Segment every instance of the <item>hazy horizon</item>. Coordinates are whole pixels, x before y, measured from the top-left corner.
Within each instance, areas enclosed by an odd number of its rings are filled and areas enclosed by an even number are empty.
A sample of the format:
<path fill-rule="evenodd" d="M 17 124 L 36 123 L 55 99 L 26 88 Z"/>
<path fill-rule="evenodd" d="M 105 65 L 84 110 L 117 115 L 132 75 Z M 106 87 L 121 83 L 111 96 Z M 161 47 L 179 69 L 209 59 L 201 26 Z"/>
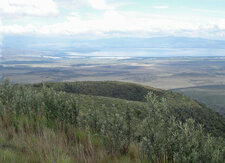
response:
<path fill-rule="evenodd" d="M 144 0 L 140 1 L 136 0 L 125 0 L 121 1 L 115 0 L 41 0 L 37 1 L 33 0 L 22 0 L 18 1 L 14 0 L 8 0 L 0 2 L 0 54 L 5 57 L 14 53 L 20 52 L 23 55 L 27 55 L 30 51 L 30 55 L 47 55 L 43 52 L 50 51 L 55 53 L 68 52 L 80 53 L 82 55 L 86 55 L 113 56 L 148 56 L 152 57 L 185 56 L 224 56 L 225 30 L 225 12 L 224 10 L 225 2 L 221 0 L 198 0 L 200 1 L 186 0 L 181 1 L 173 0 L 156 0 L 150 1 Z M 163 50 L 146 50 L 149 48 L 159 48 Z"/>

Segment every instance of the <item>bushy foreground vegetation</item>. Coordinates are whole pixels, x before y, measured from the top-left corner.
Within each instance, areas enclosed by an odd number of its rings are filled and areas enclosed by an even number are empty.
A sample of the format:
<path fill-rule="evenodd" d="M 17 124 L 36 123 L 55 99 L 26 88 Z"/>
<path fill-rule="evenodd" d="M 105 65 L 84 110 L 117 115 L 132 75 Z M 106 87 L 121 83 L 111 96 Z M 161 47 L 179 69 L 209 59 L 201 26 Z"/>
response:
<path fill-rule="evenodd" d="M 0 162 L 222 162 L 225 160 L 225 143 L 224 138 L 211 136 L 209 131 L 206 132 L 202 125 L 195 122 L 194 118 L 179 119 L 169 105 L 167 99 L 159 96 L 152 92 L 146 95 L 146 102 L 136 102 L 117 99 L 83 95 L 78 95 L 61 91 L 57 91 L 50 87 L 46 87 L 44 83 L 37 89 L 30 85 L 11 85 L 6 81 L 1 84 L 0 89 Z"/>
<path fill-rule="evenodd" d="M 175 116 L 177 120 L 184 122 L 188 119 L 192 118 L 198 123 L 202 124 L 206 131 L 214 136 L 221 136 L 225 138 L 225 122 L 224 117 L 214 112 L 210 109 L 194 100 L 173 92 L 153 88 L 136 84 L 113 81 L 87 81 L 83 82 L 69 82 L 61 83 L 63 82 L 49 83 L 45 83 L 45 87 L 50 88 L 57 91 L 70 93 L 80 95 L 91 95 L 89 96 L 84 96 L 79 100 L 83 100 L 81 106 L 86 105 L 86 109 L 92 106 L 99 108 L 102 104 L 106 104 L 110 108 L 114 103 L 123 110 L 126 106 L 122 100 L 118 100 L 106 98 L 101 97 L 111 97 L 119 99 L 124 99 L 128 100 L 133 101 L 128 107 L 134 107 L 139 111 L 143 112 L 143 107 L 146 108 L 145 104 L 146 100 L 146 96 L 148 92 L 152 92 L 160 98 L 167 98 L 167 106 L 171 113 L 171 115 Z M 39 89 L 43 87 L 42 83 L 38 84 L 34 84 L 33 87 Z"/>

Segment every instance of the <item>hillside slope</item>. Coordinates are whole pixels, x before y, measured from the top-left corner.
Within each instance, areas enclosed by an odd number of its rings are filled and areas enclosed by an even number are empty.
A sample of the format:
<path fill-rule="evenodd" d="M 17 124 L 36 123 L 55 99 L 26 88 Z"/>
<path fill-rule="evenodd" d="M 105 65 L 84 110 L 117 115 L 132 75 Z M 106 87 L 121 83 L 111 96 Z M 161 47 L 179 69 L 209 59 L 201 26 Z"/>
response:
<path fill-rule="evenodd" d="M 83 82 L 76 82 L 54 83 L 44 83 L 45 86 L 49 88 L 53 88 L 54 90 L 59 91 L 70 93 L 78 95 L 91 95 L 93 99 L 97 98 L 96 96 L 108 97 L 120 99 L 124 99 L 134 101 L 146 102 L 146 96 L 148 92 L 152 92 L 160 98 L 165 98 L 171 111 L 171 114 L 175 116 L 179 120 L 183 122 L 189 118 L 193 118 L 196 122 L 202 124 L 207 131 L 215 136 L 220 136 L 225 137 L 225 118 L 208 108 L 204 105 L 192 99 L 177 93 L 173 92 L 140 85 L 131 83 L 112 81 L 85 81 Z M 102 101 L 102 97 L 98 100 L 84 100 L 88 103 L 90 101 L 96 101 L 93 103 L 98 103 L 105 104 Z M 36 88 L 40 88 L 44 85 L 41 83 L 39 84 L 35 84 L 32 86 Z"/>
<path fill-rule="evenodd" d="M 224 135 L 224 119 L 218 115 L 212 112 L 211 117 L 212 121 L 204 119 L 207 114 L 208 109 L 195 101 L 175 93 L 135 85 L 135 90 L 147 90 L 146 101 L 134 101 L 110 97 L 77 94 L 72 92 L 68 93 L 63 90 L 64 84 L 78 84 L 76 83 L 44 83 L 33 85 L 13 85 L 5 81 L 0 86 L 0 162 L 91 162 L 133 162 L 137 163 L 146 162 L 222 162 L 225 158 L 225 143 L 224 138 L 220 137 Z M 105 83 L 103 94 L 113 88 L 118 90 L 116 96 L 125 97 L 133 97 L 133 84 L 116 82 L 102 82 Z M 95 87 L 82 87 L 86 93 L 102 90 L 98 88 L 99 82 L 89 82 Z M 128 85 L 124 87 L 125 92 L 122 85 Z M 198 119 L 200 124 L 196 123 Z M 205 129 L 201 126 L 204 125 Z"/>
<path fill-rule="evenodd" d="M 174 91 L 189 97 L 197 100 L 205 104 L 209 107 L 213 109 L 215 111 L 219 113 L 225 117 L 225 85 L 209 85 L 207 86 L 200 86 L 184 88 L 175 89 L 171 90 Z"/>

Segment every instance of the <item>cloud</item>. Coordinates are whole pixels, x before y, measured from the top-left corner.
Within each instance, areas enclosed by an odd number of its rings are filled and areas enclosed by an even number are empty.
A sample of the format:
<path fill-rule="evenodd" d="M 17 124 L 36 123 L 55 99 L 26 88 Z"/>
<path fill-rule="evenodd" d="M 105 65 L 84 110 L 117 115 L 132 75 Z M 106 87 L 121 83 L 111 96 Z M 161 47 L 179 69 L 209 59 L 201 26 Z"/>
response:
<path fill-rule="evenodd" d="M 114 10 L 119 7 L 121 6 L 133 4 L 134 3 L 128 2 L 118 2 L 114 0 L 72 0 L 70 1 L 61 1 L 57 2 L 59 5 L 67 9 L 78 9 L 85 6 L 87 7 L 87 6 L 93 9 L 98 10 Z"/>
<path fill-rule="evenodd" d="M 115 9 L 116 6 L 112 4 L 107 3 L 107 1 L 105 0 L 87 0 L 87 3 L 93 8 L 99 10 L 110 10 Z"/>
<path fill-rule="evenodd" d="M 168 6 L 155 6 L 152 8 L 159 9 L 168 9 L 170 7 Z"/>
<path fill-rule="evenodd" d="M 221 19 L 216 21 L 215 20 L 214 24 L 217 24 L 218 28 L 225 29 L 225 19 Z"/>
<path fill-rule="evenodd" d="M 206 13 L 220 14 L 225 14 L 225 11 L 217 10 L 201 9 L 191 9 L 194 11 Z"/>
<path fill-rule="evenodd" d="M 71 13 L 65 20 L 65 21 L 52 24 L 38 26 L 33 24 L 21 25 L 16 24 L 12 25 L 0 25 L 0 32 L 8 34 L 12 33 L 19 34 L 28 33 L 28 34 L 51 35 L 82 35 L 91 36 L 106 37 L 141 36 L 145 37 L 154 36 L 163 36 L 167 35 L 182 36 L 201 37 L 210 38 L 225 38 L 225 19 L 204 19 L 201 17 L 190 17 L 178 16 L 174 17 L 165 15 L 158 15 L 147 13 L 142 12 L 126 11 L 120 11 L 111 9 L 109 10 L 105 10 L 101 16 L 93 14 L 89 14 L 85 16 L 85 17 L 78 12 Z"/>
<path fill-rule="evenodd" d="M 59 12 L 57 6 L 53 0 L 2 0 L 0 3 L 0 15 L 8 16 L 17 16 L 21 15 L 22 16 L 26 15 L 31 16 L 48 16 L 57 15 Z"/>

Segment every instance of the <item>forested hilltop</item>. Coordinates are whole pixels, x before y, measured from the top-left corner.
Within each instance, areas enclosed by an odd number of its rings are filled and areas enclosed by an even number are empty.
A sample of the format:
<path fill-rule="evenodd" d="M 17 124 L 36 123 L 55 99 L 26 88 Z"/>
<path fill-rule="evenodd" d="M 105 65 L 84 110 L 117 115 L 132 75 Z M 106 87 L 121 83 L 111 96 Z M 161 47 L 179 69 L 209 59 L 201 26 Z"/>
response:
<path fill-rule="evenodd" d="M 24 85 L 18 84 L 11 85 L 6 79 L 0 84 L 0 162 L 222 162 L 225 160 L 225 118 L 214 112 L 196 101 L 176 93 L 130 83 L 116 82 L 84 82 L 62 83 L 45 83 Z"/>

